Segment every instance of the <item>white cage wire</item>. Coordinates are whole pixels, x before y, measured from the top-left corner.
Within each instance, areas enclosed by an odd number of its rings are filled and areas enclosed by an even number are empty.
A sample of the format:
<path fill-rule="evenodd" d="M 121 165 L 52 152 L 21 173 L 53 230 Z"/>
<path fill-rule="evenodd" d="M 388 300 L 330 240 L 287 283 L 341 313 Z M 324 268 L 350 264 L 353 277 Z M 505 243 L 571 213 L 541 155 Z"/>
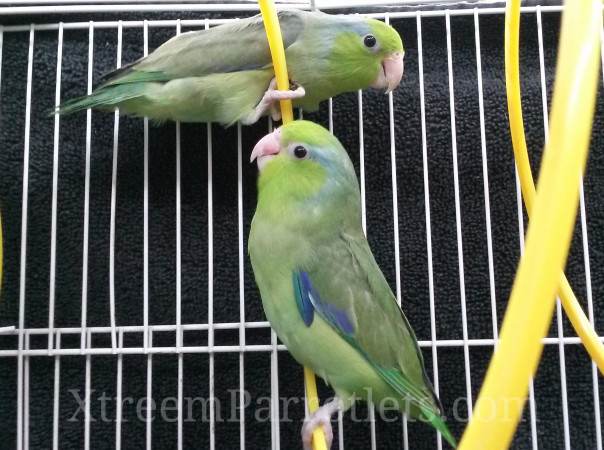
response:
<path fill-rule="evenodd" d="M 11 381 L 17 389 L 16 449 L 29 449 L 30 413 L 30 365 L 32 358 L 52 358 L 54 366 L 53 380 L 52 431 L 48 444 L 55 450 L 61 448 L 59 397 L 61 390 L 61 361 L 72 356 L 85 359 L 84 405 L 84 449 L 91 448 L 91 425 L 92 359 L 103 354 L 117 359 L 116 390 L 116 418 L 111 439 L 118 450 L 123 447 L 121 406 L 124 355 L 146 355 L 146 395 L 149 402 L 153 395 L 153 357 L 159 354 L 173 354 L 178 356 L 178 426 L 176 448 L 183 449 L 183 355 L 197 353 L 209 354 L 209 401 L 214 397 L 215 359 L 222 353 L 239 354 L 239 401 L 244 404 L 246 353 L 265 352 L 271 354 L 271 447 L 280 448 L 278 352 L 286 350 L 272 331 L 269 344 L 246 343 L 246 330 L 270 327 L 267 321 L 247 321 L 245 315 L 244 267 L 246 263 L 242 171 L 244 154 L 241 125 L 237 125 L 237 172 L 238 284 L 232 288 L 238 293 L 239 315 L 229 322 L 215 322 L 214 315 L 213 275 L 215 258 L 213 246 L 213 128 L 207 124 L 207 208 L 208 320 L 204 323 L 183 323 L 181 307 L 182 252 L 180 126 L 176 124 L 176 207 L 175 324 L 155 326 L 149 319 L 149 123 L 144 120 L 144 163 L 143 322 L 136 325 L 123 325 L 116 322 L 115 264 L 117 183 L 120 117 L 116 111 L 114 122 L 110 215 L 109 280 L 109 320 L 106 326 L 89 326 L 87 320 L 88 294 L 89 224 L 91 165 L 92 115 L 87 111 L 86 128 L 82 261 L 81 312 L 80 326 L 60 327 L 55 326 L 55 279 L 57 252 L 57 225 L 59 185 L 60 131 L 62 118 L 55 116 L 54 125 L 49 276 L 48 327 L 27 328 L 25 324 L 28 247 L 28 197 L 30 189 L 30 135 L 36 131 L 31 129 L 32 83 L 36 37 L 40 31 L 57 33 L 56 104 L 61 101 L 62 55 L 65 30 L 87 30 L 89 40 L 87 78 L 87 91 L 92 91 L 95 29 L 116 30 L 118 46 L 115 50 L 118 68 L 122 63 L 122 32 L 128 28 L 143 29 L 144 55 L 149 52 L 149 28 L 171 28 L 179 34 L 181 27 L 208 28 L 234 19 L 203 18 L 182 20 L 92 20 L 85 22 L 14 24 L 0 27 L 0 80 L 17 74 L 4 73 L 1 68 L 3 41 L 8 34 L 19 33 L 28 40 L 27 83 L 23 148 L 22 205 L 20 247 L 19 310 L 17 328 L 3 330 L 4 334 L 16 336 L 15 347 L 0 349 L 0 360 L 17 360 L 17 379 Z M 438 349 L 446 346 L 463 350 L 465 389 L 470 415 L 476 389 L 482 381 L 471 376 L 470 347 L 492 347 L 497 343 L 499 318 L 496 302 L 494 253 L 492 235 L 488 155 L 481 59 L 480 19 L 483 15 L 504 14 L 501 7 L 476 9 L 443 9 L 369 13 L 374 17 L 393 23 L 401 19 L 416 20 L 417 41 L 406 45 L 417 45 L 419 92 L 420 97 L 426 252 L 429 286 L 430 339 L 420 341 L 420 346 L 430 350 L 432 357 L 430 371 L 437 393 L 443 373 L 439 373 Z M 429 125 L 426 121 L 422 24 L 426 17 L 444 17 L 446 25 L 446 61 L 442 61 L 448 84 L 454 198 L 462 335 L 454 340 L 437 338 L 433 264 L 432 260 L 431 199 L 428 167 L 429 147 L 428 143 Z M 484 195 L 485 244 L 487 248 L 492 338 L 474 338 L 468 333 L 462 223 L 458 166 L 453 59 L 451 45 L 451 19 L 458 16 L 472 16 L 475 27 L 476 68 L 480 119 L 481 167 Z M 398 183 L 396 156 L 396 112 L 392 92 L 388 98 L 389 131 L 391 168 L 393 237 L 396 297 L 401 303 L 401 282 Z M 545 345 L 557 347 L 559 356 L 563 431 L 564 441 L 559 448 L 574 449 L 569 426 L 570 418 L 566 387 L 565 346 L 579 344 L 578 337 L 564 335 L 561 307 L 558 302 L 556 320 L 557 337 L 544 338 Z M 560 12 L 559 6 L 523 7 L 523 11 L 537 22 L 544 128 L 547 132 L 548 103 L 542 31 L 542 14 Z M 589 240 L 587 234 L 587 208 L 582 187 L 579 216 L 589 318 L 593 321 L 597 308 L 592 296 Z M 156 5 L 82 5 L 87 2 L 78 1 L 79 7 L 70 10 L 49 6 L 40 7 L 39 13 L 47 13 L 90 12 L 156 11 Z M 363 94 L 358 92 L 358 101 L 360 181 L 363 199 L 363 227 L 367 227 L 365 215 L 365 192 L 366 181 Z M 591 448 L 602 449 L 601 418 L 598 371 L 592 362 L 591 370 L 595 440 Z M 534 390 L 531 384 L 528 406 L 532 449 L 548 447 L 539 445 L 539 432 Z M 225 11 L 230 5 L 165 4 L 165 10 Z M 215 345 L 215 331 L 236 330 L 240 341 L 235 345 Z M 516 193 L 519 247 L 523 248 L 524 218 L 519 186 L 516 177 Z M 187 332 L 207 332 L 207 345 L 185 345 L 183 335 Z M 175 334 L 175 343 L 167 346 L 154 346 L 154 337 L 167 332 Z M 153 423 L 149 407 L 147 413 L 145 448 L 153 446 Z M 209 421 L 209 448 L 216 448 L 214 409 L 211 405 Z M 0 15 L 23 13 L 28 2 L 22 1 L 12 9 L 0 10 Z M 246 422 L 242 419 L 239 424 L 240 448 L 246 448 Z M 378 448 L 375 421 L 370 421 L 371 448 Z M 42 336 L 48 343 L 42 348 L 32 348 L 31 339 Z M 142 345 L 125 346 L 125 337 L 140 336 Z M 400 446 L 411 449 L 405 421 Z M 330 98 L 328 109 L 329 130 L 334 130 L 333 103 Z M 346 448 L 341 415 L 338 436 L 340 449 Z M 79 345 L 65 346 L 67 336 L 77 336 Z M 97 337 L 107 338 L 110 345 L 94 346 Z M 234 7 L 238 12 L 256 9 L 253 4 Z M 443 445 L 439 436 L 435 443 L 440 450 Z M 295 3 L 291 7 L 308 6 Z"/>

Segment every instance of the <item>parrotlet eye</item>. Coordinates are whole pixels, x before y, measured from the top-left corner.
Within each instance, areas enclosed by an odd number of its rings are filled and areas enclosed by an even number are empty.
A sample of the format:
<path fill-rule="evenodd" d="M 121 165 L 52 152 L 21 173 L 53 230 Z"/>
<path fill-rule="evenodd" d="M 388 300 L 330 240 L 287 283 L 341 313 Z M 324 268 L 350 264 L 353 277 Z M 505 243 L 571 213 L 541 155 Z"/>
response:
<path fill-rule="evenodd" d="M 295 157 L 299 159 L 303 159 L 307 157 L 308 153 L 307 149 L 304 147 L 300 145 L 298 145 L 293 149 L 293 153 Z"/>
<path fill-rule="evenodd" d="M 376 38 L 372 35 L 371 34 L 364 36 L 364 45 L 369 48 L 372 48 L 376 46 L 377 42 Z"/>

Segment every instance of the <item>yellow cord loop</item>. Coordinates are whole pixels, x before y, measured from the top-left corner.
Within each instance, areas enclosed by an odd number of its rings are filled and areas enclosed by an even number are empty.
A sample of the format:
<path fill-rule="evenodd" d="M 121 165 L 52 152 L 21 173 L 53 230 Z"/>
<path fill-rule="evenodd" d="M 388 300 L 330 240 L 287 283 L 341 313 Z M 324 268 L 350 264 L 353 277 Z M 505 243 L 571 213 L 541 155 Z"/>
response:
<path fill-rule="evenodd" d="M 524 130 L 520 89 L 519 56 L 520 0 L 514 0 L 508 3 L 508 10 L 506 14 L 505 39 L 505 55 L 506 83 L 511 136 L 524 201 L 527 212 L 530 218 L 532 212 L 535 196 L 535 188 L 531 171 Z M 558 294 L 565 312 L 587 351 L 598 367 L 601 373 L 604 374 L 604 347 L 588 318 L 583 311 L 563 271 L 560 275 Z"/>
<path fill-rule="evenodd" d="M 544 152 L 538 188 L 532 208 L 533 216 L 528 229 L 525 254 L 521 260 L 502 327 L 500 342 L 491 361 L 473 416 L 459 446 L 460 450 L 496 450 L 508 448 L 521 415 L 526 398 L 530 376 L 535 373 L 542 350 L 542 339 L 546 334 L 552 318 L 560 276 L 567 257 L 578 203 L 578 175 L 584 168 L 587 157 L 596 97 L 599 65 L 599 35 L 602 25 L 601 0 L 573 0 L 566 2 L 562 19 L 557 69 L 552 106 L 550 134 Z M 519 0 L 511 0 L 518 6 Z"/>
<path fill-rule="evenodd" d="M 288 75 L 282 36 L 276 9 L 272 0 L 259 0 L 259 4 L 264 23 L 272 58 L 276 81 L 278 90 L 286 91 L 289 90 L 289 79 Z M 291 100 L 281 100 L 280 105 L 282 116 L 283 124 L 293 121 L 293 109 Z"/>
<path fill-rule="evenodd" d="M 289 90 L 289 80 L 286 63 L 282 36 L 280 28 L 276 9 L 273 0 L 258 0 L 265 27 L 266 32 L 271 53 L 277 86 L 279 90 Z M 319 403 L 314 372 L 305 366 L 304 370 L 305 386 L 308 408 L 311 413 L 315 411 L 319 408 Z M 280 100 L 282 120 L 284 124 L 293 121 L 293 109 L 291 100 Z M 327 450 L 324 433 L 321 427 L 317 427 L 313 433 L 313 446 L 314 450 Z"/>
<path fill-rule="evenodd" d="M 2 291 L 3 273 L 3 239 L 2 222 L 1 215 L 0 218 L 0 295 Z"/>

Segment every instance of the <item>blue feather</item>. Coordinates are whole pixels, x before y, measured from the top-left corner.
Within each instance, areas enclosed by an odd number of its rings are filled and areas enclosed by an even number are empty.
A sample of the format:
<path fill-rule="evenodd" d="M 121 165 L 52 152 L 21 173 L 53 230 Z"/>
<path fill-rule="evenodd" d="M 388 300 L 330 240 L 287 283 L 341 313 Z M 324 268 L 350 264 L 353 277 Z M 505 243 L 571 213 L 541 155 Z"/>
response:
<path fill-rule="evenodd" d="M 305 285 L 301 281 L 299 277 L 300 273 L 295 271 L 292 275 L 294 288 L 295 297 L 298 309 L 299 312 L 306 326 L 308 327 L 312 324 L 314 317 L 314 309 L 308 295 L 308 291 Z"/>
<path fill-rule="evenodd" d="M 316 310 L 322 318 L 339 331 L 346 335 L 351 336 L 354 332 L 354 327 L 346 311 L 338 308 L 331 304 L 323 300 L 313 286 L 308 274 L 305 271 L 293 272 L 293 279 L 295 295 L 298 309 L 306 326 L 310 326 L 314 318 L 314 311 Z"/>

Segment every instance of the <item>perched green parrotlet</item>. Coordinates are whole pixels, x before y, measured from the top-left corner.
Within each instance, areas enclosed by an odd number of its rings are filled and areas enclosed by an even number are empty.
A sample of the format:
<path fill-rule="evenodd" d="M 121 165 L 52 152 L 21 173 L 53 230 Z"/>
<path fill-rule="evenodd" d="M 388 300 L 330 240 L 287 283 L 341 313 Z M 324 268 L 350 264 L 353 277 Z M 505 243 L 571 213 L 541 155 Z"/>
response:
<path fill-rule="evenodd" d="M 389 91 L 397 87 L 403 75 L 403 46 L 400 36 L 393 28 L 378 20 L 356 16 L 329 15 L 324 13 L 291 10 L 279 12 L 289 76 L 294 86 L 290 91 L 275 91 L 274 75 L 268 43 L 261 16 L 256 16 L 204 30 L 183 33 L 169 40 L 146 57 L 106 75 L 106 81 L 89 95 L 69 100 L 58 107 L 55 112 L 66 114 L 89 108 L 111 111 L 118 106 L 121 113 L 137 116 L 146 116 L 157 122 L 169 120 L 185 122 L 217 122 L 227 125 L 240 121 L 249 125 L 270 112 L 277 121 L 280 115 L 277 102 L 282 99 L 294 99 L 294 105 L 309 111 L 317 110 L 320 102 L 341 93 L 372 87 Z"/>
<path fill-rule="evenodd" d="M 303 447 L 310 450 L 312 431 L 322 424 L 329 441 L 333 436 L 329 419 L 336 411 L 348 409 L 356 399 L 370 400 L 378 407 L 396 408 L 410 416 L 426 421 L 439 431 L 452 446 L 457 445 L 442 417 L 441 407 L 423 366 L 423 358 L 413 331 L 375 260 L 362 229 L 360 191 L 353 166 L 345 150 L 336 138 L 320 126 L 308 121 L 295 121 L 282 126 L 260 140 L 252 152 L 252 161 L 256 158 L 260 173 L 258 183 L 258 202 L 249 237 L 249 254 L 267 318 L 280 339 L 299 363 L 310 368 L 336 390 L 335 400 L 328 402 L 307 419 L 302 431 Z"/>

